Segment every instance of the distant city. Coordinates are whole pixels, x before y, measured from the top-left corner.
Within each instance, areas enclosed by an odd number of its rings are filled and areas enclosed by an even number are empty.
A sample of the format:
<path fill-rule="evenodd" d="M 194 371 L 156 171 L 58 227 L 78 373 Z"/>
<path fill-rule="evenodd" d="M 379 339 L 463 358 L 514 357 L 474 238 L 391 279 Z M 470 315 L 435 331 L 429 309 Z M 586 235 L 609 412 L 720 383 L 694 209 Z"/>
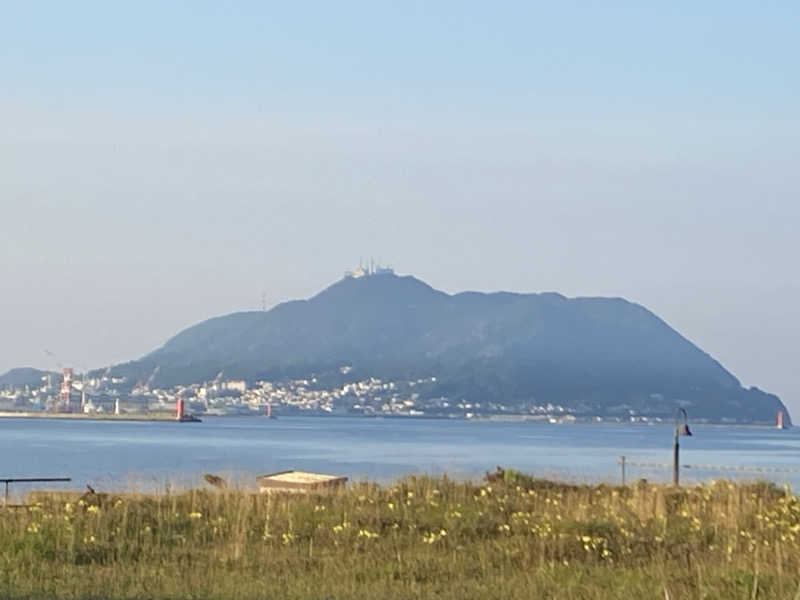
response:
<path fill-rule="evenodd" d="M 212 381 L 163 389 L 151 386 L 160 369 L 155 369 L 147 380 L 133 383 L 126 378 L 109 376 L 109 372 L 97 377 L 76 376 L 72 368 L 64 368 L 60 377 L 53 373 L 43 374 L 39 385 L 5 385 L 0 391 L 0 410 L 9 413 L 37 413 L 54 416 L 79 415 L 101 418 L 105 416 L 181 415 L 238 416 L 321 415 L 356 416 L 421 417 L 540 421 L 554 423 L 568 423 L 580 421 L 607 422 L 662 422 L 660 417 L 637 414 L 633 411 L 617 416 L 578 414 L 566 407 L 549 403 L 514 407 L 494 402 L 452 401 L 446 397 L 429 397 L 437 381 L 436 377 L 402 381 L 385 381 L 375 377 L 326 388 L 315 378 L 275 382 L 259 381 L 252 384 L 240 379 L 225 379 L 223 371 Z M 352 367 L 341 366 L 341 374 L 347 375 Z"/>
<path fill-rule="evenodd" d="M 281 305 L 272 311 L 237 313 L 207 320 L 180 332 L 159 349 L 136 361 L 78 374 L 45 350 L 62 372 L 15 369 L 0 377 L 0 410 L 9 415 L 111 418 L 196 420 L 203 415 L 229 416 L 334 415 L 510 420 L 561 423 L 579 422 L 656 423 L 671 419 L 677 409 L 691 410 L 694 422 L 792 424 L 781 399 L 755 388 L 745 389 L 730 372 L 643 307 L 618 298 L 567 298 L 559 294 L 475 293 L 446 294 L 411 276 L 402 276 L 370 259 L 307 301 Z"/>

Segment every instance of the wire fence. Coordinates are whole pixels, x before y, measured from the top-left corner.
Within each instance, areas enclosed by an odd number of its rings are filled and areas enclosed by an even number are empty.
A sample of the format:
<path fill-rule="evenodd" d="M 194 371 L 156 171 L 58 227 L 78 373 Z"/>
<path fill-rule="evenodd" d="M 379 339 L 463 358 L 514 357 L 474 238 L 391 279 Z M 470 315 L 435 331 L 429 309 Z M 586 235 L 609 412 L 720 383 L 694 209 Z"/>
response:
<path fill-rule="evenodd" d="M 747 473 L 784 474 L 791 474 L 800 473 L 800 467 L 765 466 L 747 465 L 726 465 L 704 464 L 680 464 L 678 469 L 687 470 L 717 472 L 727 472 L 740 474 Z M 626 467 L 632 467 L 650 469 L 659 469 L 670 470 L 674 469 L 674 463 L 661 463 L 634 461 L 630 460 L 625 456 L 620 456 L 618 462 L 621 468 L 621 474 L 622 484 L 625 485 L 626 479 Z"/>
<path fill-rule="evenodd" d="M 688 469 L 714 471 L 730 471 L 753 472 L 780 473 L 800 473 L 800 468 L 778 467 L 751 466 L 741 465 L 721 465 L 699 464 L 681 464 L 680 469 Z M 624 463 L 628 466 L 646 468 L 658 468 L 671 469 L 674 465 L 667 463 L 655 463 L 631 461 L 626 459 Z"/>

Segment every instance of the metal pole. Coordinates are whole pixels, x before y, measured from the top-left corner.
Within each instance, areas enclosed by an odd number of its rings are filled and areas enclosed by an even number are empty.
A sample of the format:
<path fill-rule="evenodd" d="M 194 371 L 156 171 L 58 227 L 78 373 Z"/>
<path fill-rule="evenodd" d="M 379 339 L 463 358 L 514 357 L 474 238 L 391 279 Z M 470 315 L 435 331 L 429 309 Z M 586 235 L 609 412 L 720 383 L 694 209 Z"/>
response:
<path fill-rule="evenodd" d="M 625 470 L 626 462 L 626 458 L 624 455 L 620 457 L 621 473 L 621 485 L 624 487 L 626 484 L 626 476 Z"/>
<path fill-rule="evenodd" d="M 677 487 L 679 484 L 679 436 L 677 426 L 676 428 L 674 440 L 674 451 L 673 474 L 673 485 Z"/>
<path fill-rule="evenodd" d="M 8 508 L 9 498 L 9 484 L 13 482 L 31 483 L 32 482 L 70 482 L 72 478 L 0 478 L 0 479 L 4 484 L 4 508 Z"/>

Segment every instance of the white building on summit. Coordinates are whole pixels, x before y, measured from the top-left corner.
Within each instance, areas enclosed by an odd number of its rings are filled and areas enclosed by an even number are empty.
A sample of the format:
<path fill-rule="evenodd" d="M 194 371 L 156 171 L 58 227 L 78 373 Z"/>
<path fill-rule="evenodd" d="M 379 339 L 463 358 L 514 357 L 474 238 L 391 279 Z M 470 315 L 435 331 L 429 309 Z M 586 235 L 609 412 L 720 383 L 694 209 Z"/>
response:
<path fill-rule="evenodd" d="M 352 270 L 345 271 L 344 274 L 345 278 L 351 278 L 355 279 L 363 277 L 381 275 L 394 274 L 394 270 L 389 267 L 383 267 L 377 264 L 371 259 L 368 265 L 364 266 L 360 263 L 358 267 Z"/>

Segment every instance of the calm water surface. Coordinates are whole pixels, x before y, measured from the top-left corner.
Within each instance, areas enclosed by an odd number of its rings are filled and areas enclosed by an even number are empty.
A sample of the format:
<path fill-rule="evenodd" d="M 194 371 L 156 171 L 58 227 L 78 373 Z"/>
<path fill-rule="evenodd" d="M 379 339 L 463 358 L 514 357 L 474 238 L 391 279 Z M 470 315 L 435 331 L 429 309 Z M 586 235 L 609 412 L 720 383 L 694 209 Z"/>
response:
<path fill-rule="evenodd" d="M 304 469 L 386 481 L 407 474 L 431 473 L 476 478 L 499 464 L 542 476 L 577 481 L 620 481 L 619 456 L 625 455 L 628 461 L 667 464 L 671 461 L 672 427 L 667 425 L 562 425 L 441 420 L 289 417 L 273 420 L 257 418 L 208 418 L 201 423 L 86 421 L 34 419 L 0 419 L 0 477 L 71 476 L 72 487 L 83 488 L 87 482 L 99 489 L 150 489 L 173 485 L 197 485 L 203 473 L 219 473 L 243 484 L 252 484 L 254 475 L 289 469 Z M 681 457 L 683 464 L 800 468 L 800 429 L 785 431 L 767 428 L 692 426 L 695 436 L 682 438 Z M 757 473 L 683 469 L 684 482 L 725 477 L 766 478 L 800 489 L 800 473 Z M 629 466 L 627 477 L 666 481 L 671 475 L 667 468 Z"/>

